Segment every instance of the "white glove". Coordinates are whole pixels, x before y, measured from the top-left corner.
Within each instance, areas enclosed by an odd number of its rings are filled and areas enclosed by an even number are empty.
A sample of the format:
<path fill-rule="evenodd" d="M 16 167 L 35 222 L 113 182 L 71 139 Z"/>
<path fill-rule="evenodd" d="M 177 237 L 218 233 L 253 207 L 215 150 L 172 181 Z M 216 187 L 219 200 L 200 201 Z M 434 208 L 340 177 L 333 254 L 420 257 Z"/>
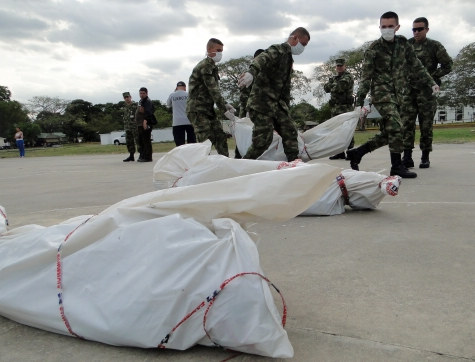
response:
<path fill-rule="evenodd" d="M 236 109 L 230 104 L 229 103 L 225 104 L 225 106 L 226 110 L 232 113 L 235 113 L 236 111 Z"/>
<path fill-rule="evenodd" d="M 440 92 L 440 87 L 437 85 L 433 85 L 432 88 L 433 93 L 431 94 L 436 94 Z"/>
<path fill-rule="evenodd" d="M 370 106 L 362 106 L 360 110 L 360 119 L 364 118 L 369 112 L 370 114 Z"/>
<path fill-rule="evenodd" d="M 235 117 L 234 113 L 230 111 L 226 111 L 224 114 L 224 115 L 227 119 L 231 121 L 235 121 Z"/>
<path fill-rule="evenodd" d="M 239 79 L 238 82 L 238 86 L 241 88 L 245 86 L 246 87 L 248 87 L 252 84 L 253 80 L 253 75 L 248 72 L 246 72 L 241 74 Z"/>

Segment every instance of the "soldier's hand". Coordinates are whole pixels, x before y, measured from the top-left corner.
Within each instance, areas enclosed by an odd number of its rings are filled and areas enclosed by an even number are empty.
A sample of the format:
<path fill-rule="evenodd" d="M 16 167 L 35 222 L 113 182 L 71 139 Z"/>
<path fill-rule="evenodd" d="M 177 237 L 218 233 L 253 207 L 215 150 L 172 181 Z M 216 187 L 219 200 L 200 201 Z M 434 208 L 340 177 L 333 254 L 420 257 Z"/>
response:
<path fill-rule="evenodd" d="M 253 81 L 253 77 L 251 73 L 247 72 L 241 74 L 239 79 L 238 82 L 238 86 L 241 88 L 245 86 L 245 87 L 249 87 L 252 83 Z"/>
<path fill-rule="evenodd" d="M 433 93 L 432 93 L 433 95 L 439 93 L 440 91 L 440 87 L 437 85 L 433 85 L 432 88 Z"/>
<path fill-rule="evenodd" d="M 235 113 L 236 111 L 236 109 L 230 104 L 229 103 L 225 104 L 225 106 L 226 110 L 232 113 Z"/>
<path fill-rule="evenodd" d="M 230 112 L 232 111 L 228 111 L 224 113 L 224 115 L 228 120 L 235 121 L 235 117 L 234 113 Z"/>
<path fill-rule="evenodd" d="M 360 110 L 360 119 L 362 119 L 366 117 L 370 112 L 370 106 L 362 106 Z"/>

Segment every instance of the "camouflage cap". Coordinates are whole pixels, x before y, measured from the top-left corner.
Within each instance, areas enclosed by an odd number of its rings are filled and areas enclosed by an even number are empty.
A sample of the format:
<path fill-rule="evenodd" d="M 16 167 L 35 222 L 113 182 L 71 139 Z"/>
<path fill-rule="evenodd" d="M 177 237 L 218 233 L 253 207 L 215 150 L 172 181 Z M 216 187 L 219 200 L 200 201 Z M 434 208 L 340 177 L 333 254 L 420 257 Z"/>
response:
<path fill-rule="evenodd" d="M 341 58 L 337 59 L 335 61 L 336 66 L 337 65 L 344 65 L 345 63 L 345 59 Z"/>
<path fill-rule="evenodd" d="M 124 98 L 126 97 L 130 97 L 130 92 L 126 92 L 122 93 Z"/>

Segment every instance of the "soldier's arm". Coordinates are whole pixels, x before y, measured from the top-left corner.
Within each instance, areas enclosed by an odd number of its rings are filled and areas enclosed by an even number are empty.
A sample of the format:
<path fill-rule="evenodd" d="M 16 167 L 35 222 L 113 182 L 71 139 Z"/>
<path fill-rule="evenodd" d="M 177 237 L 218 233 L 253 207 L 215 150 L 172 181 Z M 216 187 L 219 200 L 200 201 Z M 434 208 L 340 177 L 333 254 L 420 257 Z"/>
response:
<path fill-rule="evenodd" d="M 330 77 L 328 82 L 324 84 L 323 88 L 326 93 L 330 93 L 331 92 L 334 79 L 333 77 Z"/>
<path fill-rule="evenodd" d="M 225 102 L 221 94 L 218 82 L 213 73 L 211 68 L 205 66 L 202 70 L 202 77 L 203 81 L 207 88 L 214 102 L 219 109 L 226 111 Z"/>
<path fill-rule="evenodd" d="M 362 68 L 362 75 L 359 84 L 356 101 L 356 106 L 364 106 L 364 100 L 370 89 L 371 81 L 373 77 L 374 71 L 374 50 L 371 48 L 366 51 Z"/>
<path fill-rule="evenodd" d="M 252 74 L 255 79 L 258 74 L 264 69 L 275 62 L 282 55 L 277 48 L 273 46 L 271 46 L 252 60 L 248 71 Z"/>
<path fill-rule="evenodd" d="M 410 74 L 411 72 L 411 78 L 415 81 L 423 85 L 428 85 L 426 86 L 431 87 L 436 84 L 436 83 L 425 67 L 417 57 L 415 53 L 414 48 L 407 42 L 407 55 L 406 59 L 408 63 L 409 69 Z"/>
<path fill-rule="evenodd" d="M 442 44 L 438 43 L 437 54 L 437 60 L 440 65 L 440 66 L 435 72 L 433 76 L 439 79 L 452 71 L 453 64 L 453 60 L 452 59 L 448 54 L 445 48 Z"/>
<path fill-rule="evenodd" d="M 339 92 L 343 92 L 354 89 L 353 88 L 353 83 L 354 85 L 353 79 L 350 74 L 345 74 L 339 78 L 335 85 L 334 90 L 335 91 Z"/>

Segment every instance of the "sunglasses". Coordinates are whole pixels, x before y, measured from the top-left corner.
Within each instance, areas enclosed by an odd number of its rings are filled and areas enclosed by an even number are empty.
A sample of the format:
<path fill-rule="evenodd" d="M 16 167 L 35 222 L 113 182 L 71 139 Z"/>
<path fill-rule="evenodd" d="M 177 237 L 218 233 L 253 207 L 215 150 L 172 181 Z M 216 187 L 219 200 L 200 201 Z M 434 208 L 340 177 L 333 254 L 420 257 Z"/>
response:
<path fill-rule="evenodd" d="M 412 32 L 421 32 L 427 28 L 425 27 L 420 27 L 416 28 L 412 28 Z"/>

